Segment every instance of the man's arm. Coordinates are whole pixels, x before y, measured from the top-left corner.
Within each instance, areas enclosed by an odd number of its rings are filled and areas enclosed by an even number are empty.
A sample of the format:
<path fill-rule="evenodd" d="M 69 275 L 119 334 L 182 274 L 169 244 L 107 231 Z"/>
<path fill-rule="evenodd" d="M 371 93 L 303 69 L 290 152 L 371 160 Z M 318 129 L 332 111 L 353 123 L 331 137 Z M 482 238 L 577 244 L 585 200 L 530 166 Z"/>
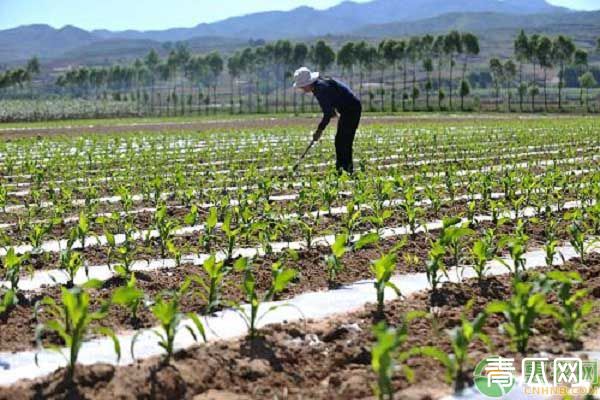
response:
<path fill-rule="evenodd" d="M 313 140 L 319 140 L 322 133 L 329 123 L 332 117 L 336 116 L 335 110 L 331 101 L 326 94 L 320 93 L 322 94 L 315 95 L 323 112 L 323 117 L 316 130 L 313 136 Z"/>

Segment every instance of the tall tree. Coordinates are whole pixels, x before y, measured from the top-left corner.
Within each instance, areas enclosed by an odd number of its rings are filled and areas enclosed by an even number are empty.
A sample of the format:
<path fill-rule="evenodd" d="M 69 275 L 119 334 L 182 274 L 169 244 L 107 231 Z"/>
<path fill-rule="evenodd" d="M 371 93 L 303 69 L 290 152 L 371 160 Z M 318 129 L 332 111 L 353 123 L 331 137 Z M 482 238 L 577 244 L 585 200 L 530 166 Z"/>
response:
<path fill-rule="evenodd" d="M 393 66 L 393 71 L 392 86 L 393 84 L 392 93 L 392 110 L 396 112 L 396 74 L 398 67 L 399 63 L 400 63 L 405 59 L 406 51 L 406 41 L 400 40 L 395 42 L 393 49 L 393 57 L 394 61 Z"/>
<path fill-rule="evenodd" d="M 335 53 L 332 48 L 328 45 L 323 40 L 319 40 L 311 49 L 311 57 L 319 71 L 323 73 L 330 68 L 335 61 Z"/>
<path fill-rule="evenodd" d="M 214 111 L 216 114 L 217 102 L 217 89 L 220 76 L 224 68 L 224 62 L 221 56 L 218 52 L 214 51 L 206 55 L 206 63 L 210 70 L 213 90 L 213 97 Z"/>
<path fill-rule="evenodd" d="M 256 55 L 252 48 L 248 48 L 243 49 L 241 56 L 241 69 L 245 72 L 247 79 L 247 95 L 248 111 L 250 111 L 252 107 L 252 103 L 251 94 L 254 87 L 254 80 L 256 76 L 256 65 Z M 258 93 L 255 94 L 258 96 Z"/>
<path fill-rule="evenodd" d="M 584 50 L 580 49 L 576 49 L 574 55 L 573 64 L 577 70 L 578 76 L 578 81 L 582 77 L 587 70 L 588 64 L 588 53 Z M 580 83 L 580 105 L 583 105 L 583 87 Z"/>
<path fill-rule="evenodd" d="M 445 37 L 440 35 L 436 37 L 432 48 L 432 52 L 435 58 L 437 58 L 438 80 L 437 78 L 438 100 L 438 107 L 441 111 L 442 107 L 442 102 L 445 95 L 443 90 L 442 81 L 443 59 L 445 52 Z"/>
<path fill-rule="evenodd" d="M 559 64 L 559 83 L 558 90 L 559 110 L 562 110 L 562 90 L 564 86 L 565 78 L 565 67 L 572 62 L 573 57 L 575 50 L 575 46 L 570 38 L 560 35 L 553 41 L 553 56 L 555 62 Z"/>
<path fill-rule="evenodd" d="M 235 92 L 234 86 L 236 81 L 238 80 L 243 70 L 241 60 L 241 55 L 239 52 L 235 52 L 233 55 L 228 58 L 227 63 L 227 67 L 230 78 L 230 90 L 231 94 L 230 103 L 231 113 L 234 114 L 235 110 L 234 100 Z M 238 99 L 240 106 L 239 112 L 242 113 L 241 104 L 241 94 L 238 88 Z"/>
<path fill-rule="evenodd" d="M 498 58 L 492 58 L 489 65 L 490 71 L 493 78 L 495 89 L 495 97 L 496 111 L 499 110 L 500 90 L 504 76 L 504 70 L 503 65 Z"/>
<path fill-rule="evenodd" d="M 523 29 L 519 34 L 514 43 L 514 54 L 516 59 L 519 63 L 519 85 L 518 89 L 519 97 L 519 108 L 520 112 L 523 112 L 523 105 L 527 87 L 523 79 L 523 64 L 528 61 L 529 47 L 529 40 Z"/>
<path fill-rule="evenodd" d="M 507 94 L 507 102 L 508 102 L 507 106 L 508 112 L 512 112 L 512 106 L 511 102 L 512 98 L 512 86 L 515 79 L 517 75 L 517 67 L 513 60 L 509 59 L 504 64 L 503 68 L 503 72 L 505 87 Z"/>
<path fill-rule="evenodd" d="M 359 97 L 362 97 L 363 86 L 365 65 L 365 60 L 367 59 L 368 45 L 365 41 L 361 41 L 354 45 L 354 53 L 357 61 L 359 72 Z"/>
<path fill-rule="evenodd" d="M 429 103 L 430 91 L 432 86 L 431 79 L 431 73 L 433 69 L 432 55 L 435 38 L 427 33 L 426 35 L 421 38 L 421 46 L 420 57 L 422 64 L 422 66 L 426 76 L 424 85 L 426 98 L 426 108 L 428 111 L 430 107 Z"/>
<path fill-rule="evenodd" d="M 378 58 L 380 70 L 380 85 L 379 89 L 380 99 L 380 111 L 384 112 L 385 106 L 385 90 L 384 86 L 385 76 L 385 71 L 387 67 L 391 65 L 390 56 L 394 53 L 388 50 L 394 47 L 393 40 L 388 41 L 391 42 L 391 46 L 387 44 L 388 40 L 382 40 L 378 45 Z"/>
<path fill-rule="evenodd" d="M 535 97 L 538 92 L 537 83 L 537 78 L 536 67 L 538 60 L 538 48 L 540 37 L 541 36 L 537 34 L 533 34 L 529 39 L 529 49 L 528 58 L 531 63 L 533 67 L 532 77 L 532 81 L 530 87 L 531 104 L 531 108 L 532 112 L 535 112 Z"/>
<path fill-rule="evenodd" d="M 40 65 L 39 60 L 37 56 L 34 56 L 28 61 L 25 69 L 27 73 L 27 81 L 29 86 L 30 94 L 30 95 L 33 100 L 33 91 L 32 80 L 37 76 L 40 74 Z"/>
<path fill-rule="evenodd" d="M 150 104 L 151 112 L 154 113 L 154 102 L 156 81 L 158 73 L 158 68 L 160 64 L 160 59 L 158 54 L 153 48 L 146 56 L 144 59 L 144 63 L 148 69 L 150 78 L 150 92 L 151 90 L 150 99 Z"/>
<path fill-rule="evenodd" d="M 579 79 L 579 83 L 581 87 L 586 89 L 586 93 L 585 102 L 588 112 L 591 111 L 589 105 L 589 89 L 592 88 L 596 87 L 598 84 L 593 74 L 589 71 L 582 75 Z"/>
<path fill-rule="evenodd" d="M 468 88 L 469 83 L 466 80 L 466 75 L 468 63 L 471 57 L 479 55 L 480 51 L 480 47 L 478 37 L 471 33 L 463 33 L 461 36 L 461 41 L 464 55 L 461 82 L 461 89 Z M 465 93 L 468 93 L 468 90 L 461 90 L 461 110 L 464 110 L 464 103 Z"/>
<path fill-rule="evenodd" d="M 412 87 L 411 91 L 412 109 L 414 112 L 416 109 L 416 101 L 418 97 L 419 93 L 416 76 L 417 76 L 417 64 L 421 56 L 421 38 L 414 36 L 409 39 L 406 52 L 408 59 L 412 65 Z"/>
<path fill-rule="evenodd" d="M 342 46 L 338 52 L 336 57 L 338 66 L 341 67 L 342 77 L 347 77 L 349 81 L 350 85 L 352 85 L 352 78 L 353 68 L 355 64 L 356 60 L 356 55 L 354 49 L 354 42 L 349 41 Z"/>
<path fill-rule="evenodd" d="M 292 54 L 292 61 L 296 68 L 303 66 L 308 56 L 309 50 L 307 45 L 303 43 L 295 43 Z M 298 112 L 297 111 L 297 92 L 298 91 L 294 90 L 293 95 L 293 101 L 294 113 Z M 301 105 L 301 111 L 304 112 L 304 96 L 302 96 Z"/>
<path fill-rule="evenodd" d="M 552 60 L 552 41 L 548 37 L 544 36 L 537 41 L 537 46 L 535 50 L 536 55 L 535 56 L 543 70 L 543 79 L 544 101 L 544 110 L 547 111 L 548 109 L 547 94 L 547 75 L 548 69 L 553 67 Z"/>
<path fill-rule="evenodd" d="M 293 49 L 289 40 L 278 40 L 275 45 L 275 57 L 277 74 L 280 80 L 282 88 L 283 106 L 283 111 L 287 112 L 286 106 L 287 80 L 290 75 L 290 69 L 292 62 L 292 57 Z M 276 112 L 278 105 L 278 100 L 276 95 Z"/>
<path fill-rule="evenodd" d="M 451 31 L 444 39 L 444 53 L 448 56 L 450 69 L 449 74 L 449 101 L 450 109 L 453 110 L 453 105 L 452 101 L 453 97 L 453 69 L 455 65 L 455 59 L 457 55 L 463 52 L 462 46 L 461 37 L 458 31 Z"/>

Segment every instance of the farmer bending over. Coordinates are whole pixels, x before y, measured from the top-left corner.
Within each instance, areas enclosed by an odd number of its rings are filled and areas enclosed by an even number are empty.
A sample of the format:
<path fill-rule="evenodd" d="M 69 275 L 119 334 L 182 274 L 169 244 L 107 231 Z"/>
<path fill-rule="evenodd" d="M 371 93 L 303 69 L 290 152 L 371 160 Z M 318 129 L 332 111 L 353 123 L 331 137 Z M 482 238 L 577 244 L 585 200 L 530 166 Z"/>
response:
<path fill-rule="evenodd" d="M 344 170 L 350 175 L 353 171 L 353 141 L 360 121 L 362 108 L 360 100 L 356 96 L 345 84 L 332 78 L 319 77 L 319 72 L 311 72 L 307 67 L 303 67 L 294 72 L 294 87 L 299 89 L 306 93 L 312 92 L 316 97 L 322 109 L 324 115 L 317 129 L 313 135 L 313 140 L 318 141 L 331 118 L 336 116 L 336 109 L 339 114 L 337 133 L 335 138 L 336 156 L 336 167 L 340 173 Z"/>

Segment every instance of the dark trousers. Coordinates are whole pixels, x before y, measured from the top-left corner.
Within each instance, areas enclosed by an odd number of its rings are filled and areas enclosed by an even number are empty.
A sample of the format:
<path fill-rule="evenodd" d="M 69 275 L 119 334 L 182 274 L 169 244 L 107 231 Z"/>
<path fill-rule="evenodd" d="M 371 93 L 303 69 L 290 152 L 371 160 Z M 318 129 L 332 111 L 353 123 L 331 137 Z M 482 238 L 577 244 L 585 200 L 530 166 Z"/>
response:
<path fill-rule="evenodd" d="M 336 167 L 340 174 L 343 170 L 351 174 L 353 171 L 353 144 L 357 128 L 358 128 L 361 116 L 361 109 L 360 107 L 349 112 L 341 113 L 339 118 L 337 132 L 335 139 L 336 157 Z"/>

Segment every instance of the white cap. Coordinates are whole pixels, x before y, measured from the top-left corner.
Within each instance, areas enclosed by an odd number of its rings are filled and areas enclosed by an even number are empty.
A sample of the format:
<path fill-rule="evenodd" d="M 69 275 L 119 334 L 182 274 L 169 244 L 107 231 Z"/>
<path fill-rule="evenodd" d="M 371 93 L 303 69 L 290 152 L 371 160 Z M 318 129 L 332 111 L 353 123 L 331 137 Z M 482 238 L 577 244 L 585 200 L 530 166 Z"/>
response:
<path fill-rule="evenodd" d="M 310 85 L 316 81 L 319 76 L 319 72 L 311 72 L 307 67 L 302 67 L 295 71 L 294 76 L 294 82 L 293 86 L 297 88 L 302 88 Z"/>

